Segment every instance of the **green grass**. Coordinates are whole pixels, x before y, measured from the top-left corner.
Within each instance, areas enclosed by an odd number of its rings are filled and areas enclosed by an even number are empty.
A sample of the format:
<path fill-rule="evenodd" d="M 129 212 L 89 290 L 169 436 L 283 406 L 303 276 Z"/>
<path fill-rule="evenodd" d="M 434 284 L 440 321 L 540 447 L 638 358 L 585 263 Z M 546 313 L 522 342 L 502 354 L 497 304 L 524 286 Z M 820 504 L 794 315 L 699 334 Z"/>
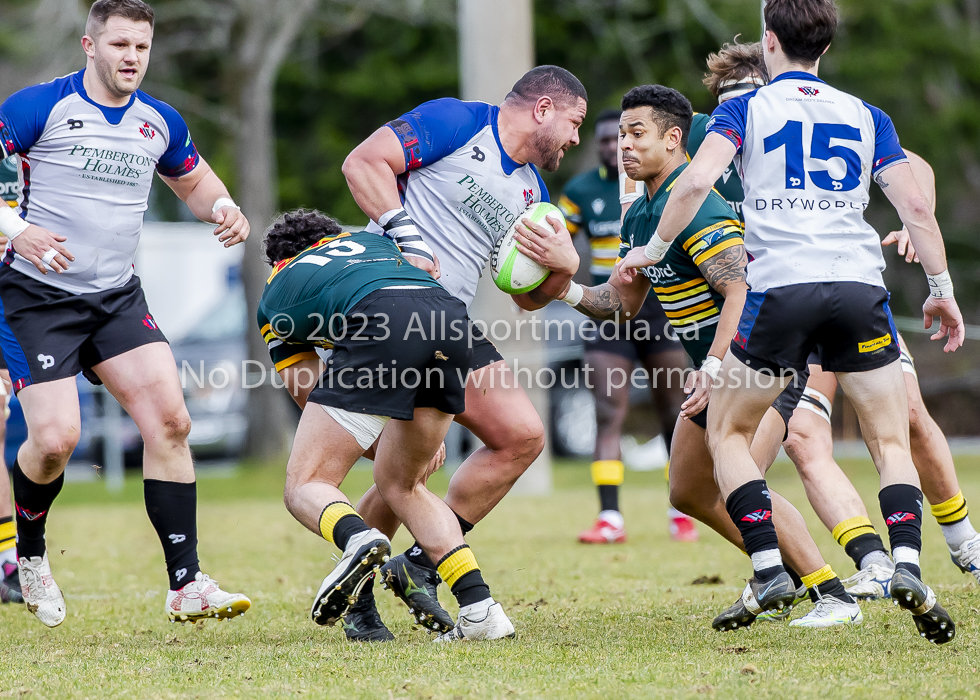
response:
<path fill-rule="evenodd" d="M 666 491 L 661 474 L 628 474 L 623 498 L 631 542 L 623 547 L 603 548 L 576 545 L 575 534 L 590 524 L 597 507 L 585 464 L 562 464 L 555 469 L 556 492 L 548 498 L 509 497 L 469 537 L 492 590 L 516 623 L 517 640 L 437 647 L 420 631 L 413 631 L 406 611 L 386 592 L 378 592 L 382 613 L 398 640 L 378 647 L 348 644 L 339 628 L 318 628 L 307 615 L 315 588 L 331 564 L 332 548 L 293 522 L 280 502 L 283 474 L 272 468 L 243 470 L 230 479 L 200 480 L 200 550 L 205 569 L 226 588 L 248 593 L 255 607 L 235 622 L 181 627 L 168 623 L 162 611 L 166 581 L 161 550 L 142 507 L 140 481 L 131 479 L 122 494 L 109 498 L 100 484 L 68 484 L 48 520 L 52 568 L 67 597 L 69 612 L 64 625 L 49 631 L 18 605 L 0 607 L 0 697 L 59 698 L 309 697 L 352 698 L 601 698 L 670 697 L 764 698 L 972 697 L 980 694 L 979 587 L 949 563 L 938 527 L 931 519 L 925 524 L 923 569 L 959 625 L 956 641 L 938 649 L 916 636 L 910 617 L 886 602 L 865 603 L 863 627 L 816 632 L 771 623 L 724 635 L 710 630 L 711 618 L 736 598 L 750 570 L 746 558 L 704 528 L 698 545 L 673 544 L 666 535 Z M 773 485 L 803 509 L 828 560 L 845 576 L 854 568 L 805 504 L 801 485 L 789 467 L 777 466 L 770 477 Z M 875 478 L 868 463 L 846 463 L 878 524 Z M 980 499 L 980 461 L 960 460 L 963 491 Z M 356 470 L 349 479 L 354 498 L 369 484 L 369 472 Z M 723 585 L 691 585 L 701 575 L 721 575 Z M 400 532 L 395 547 L 407 546 L 409 538 Z M 444 488 L 445 477 L 437 474 L 433 487 Z"/>

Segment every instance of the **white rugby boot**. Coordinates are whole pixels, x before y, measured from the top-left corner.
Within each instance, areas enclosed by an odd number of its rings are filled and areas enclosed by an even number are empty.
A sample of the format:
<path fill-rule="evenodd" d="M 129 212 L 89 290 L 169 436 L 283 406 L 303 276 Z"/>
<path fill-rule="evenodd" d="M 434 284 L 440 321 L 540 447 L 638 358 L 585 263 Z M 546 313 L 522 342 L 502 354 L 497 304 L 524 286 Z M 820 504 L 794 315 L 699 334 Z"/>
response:
<path fill-rule="evenodd" d="M 950 554 L 953 561 L 963 572 L 972 574 L 980 584 L 980 533 L 974 537 L 961 545 L 959 550 L 954 550 L 950 549 Z"/>
<path fill-rule="evenodd" d="M 59 587 L 53 578 L 49 563 L 47 552 L 41 557 L 22 558 L 18 559 L 20 581 L 23 597 L 29 611 L 33 613 L 42 623 L 49 627 L 56 627 L 64 621 L 66 614 L 66 605 L 64 597 Z"/>
<path fill-rule="evenodd" d="M 461 608 L 454 628 L 436 638 L 434 642 L 473 641 L 482 641 L 516 637 L 515 628 L 504 612 L 501 605 L 489 598 L 483 601 Z"/>
<path fill-rule="evenodd" d="M 842 580 L 843 585 L 848 594 L 857 599 L 870 600 L 890 597 L 890 590 L 891 580 L 894 573 L 894 566 L 887 567 L 877 563 L 871 563 L 848 578 Z"/>
<path fill-rule="evenodd" d="M 849 624 L 857 625 L 863 623 L 863 615 L 856 601 L 849 602 L 830 595 L 823 596 L 817 591 L 818 599 L 813 610 L 801 617 L 790 622 L 790 627 L 800 627 L 820 629 Z"/>
<path fill-rule="evenodd" d="M 167 595 L 165 610 L 171 622 L 192 623 L 208 619 L 226 620 L 243 615 L 252 606 L 249 598 L 241 594 L 225 592 L 219 588 L 218 584 L 200 570 L 196 575 L 195 579 L 178 590 L 170 590 Z"/>

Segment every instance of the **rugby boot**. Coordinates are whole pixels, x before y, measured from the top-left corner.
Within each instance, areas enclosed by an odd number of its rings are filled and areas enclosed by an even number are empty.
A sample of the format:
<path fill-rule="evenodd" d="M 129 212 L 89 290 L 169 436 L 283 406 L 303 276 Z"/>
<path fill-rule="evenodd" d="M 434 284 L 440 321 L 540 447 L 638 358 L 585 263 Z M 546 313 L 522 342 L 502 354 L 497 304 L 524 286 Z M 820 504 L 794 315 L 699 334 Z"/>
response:
<path fill-rule="evenodd" d="M 980 534 L 962 544 L 959 550 L 950 550 L 950 554 L 953 561 L 962 572 L 972 574 L 980 583 Z"/>
<path fill-rule="evenodd" d="M 437 571 L 414 563 L 403 553 L 391 558 L 380 570 L 380 579 L 382 587 L 391 590 L 393 594 L 406 604 L 414 620 L 427 630 L 434 632 L 446 632 L 455 627 L 452 618 L 438 602 L 437 587 L 441 580 Z"/>
<path fill-rule="evenodd" d="M 852 597 L 863 600 L 870 600 L 889 597 L 891 581 L 894 571 L 894 566 L 889 568 L 877 563 L 871 563 L 851 576 L 841 581 L 845 589 Z"/>
<path fill-rule="evenodd" d="M 801 617 L 790 622 L 790 627 L 799 627 L 819 629 L 851 624 L 856 625 L 863 623 L 863 615 L 856 600 L 846 601 L 830 595 L 822 596 L 818 590 L 814 589 L 817 596 L 817 601 L 813 610 Z"/>
<path fill-rule="evenodd" d="M 0 603 L 23 603 L 24 600 L 21 588 L 18 565 L 13 562 L 5 562 L 0 569 L 2 576 L 0 580 Z"/>
<path fill-rule="evenodd" d="M 762 612 L 757 616 L 757 620 L 761 622 L 781 622 L 787 620 L 795 607 L 809 599 L 807 587 L 801 585 L 796 591 L 796 597 L 793 602 L 782 610 L 773 610 Z"/>
<path fill-rule="evenodd" d="M 677 513 L 669 515 L 669 532 L 671 540 L 681 542 L 697 542 L 699 539 L 699 533 L 696 525 L 694 521 L 691 517 L 681 513 Z"/>
<path fill-rule="evenodd" d="M 514 626 L 504 612 L 501 605 L 489 598 L 483 601 L 461 608 L 456 625 L 449 631 L 437 637 L 435 642 L 474 641 L 484 641 L 516 637 Z"/>
<path fill-rule="evenodd" d="M 251 606 L 250 599 L 241 594 L 227 592 L 220 589 L 219 584 L 202 572 L 198 571 L 194 580 L 177 590 L 168 591 L 166 602 L 166 612 L 171 622 L 192 623 L 209 619 L 226 620 L 243 615 Z"/>
<path fill-rule="evenodd" d="M 762 612 L 774 610 L 778 612 L 793 604 L 797 597 L 795 587 L 788 573 L 782 572 L 762 584 L 754 578 L 747 583 L 740 599 L 713 620 L 712 626 L 715 630 L 724 631 L 750 626 Z"/>
<path fill-rule="evenodd" d="M 579 534 L 578 541 L 585 544 L 621 544 L 626 542 L 626 534 L 624 526 L 614 524 L 602 517 L 598 517 L 592 528 Z"/>
<path fill-rule="evenodd" d="M 346 637 L 349 641 L 364 642 L 387 642 L 395 639 L 380 617 L 373 592 L 373 587 L 370 583 L 365 585 L 358 597 L 357 602 L 349 608 L 342 618 L 342 626 Z"/>
<path fill-rule="evenodd" d="M 387 537 L 375 528 L 353 535 L 349 540 L 341 558 L 334 569 L 324 578 L 316 595 L 311 611 L 311 619 L 318 625 L 334 625 L 357 600 L 362 588 L 370 582 L 370 577 L 389 557 L 391 545 Z"/>
<path fill-rule="evenodd" d="M 19 558 L 18 565 L 22 595 L 29 611 L 48 627 L 56 627 L 64 621 L 66 614 L 66 606 L 64 597 L 59 587 L 53 578 L 48 559 L 47 552 L 41 557 Z"/>
<path fill-rule="evenodd" d="M 911 572 L 903 568 L 897 568 L 890 583 L 891 595 L 897 605 L 910 611 L 920 636 L 936 644 L 945 644 L 955 637 L 955 625 L 949 613 L 940 606 L 933 591 Z"/>

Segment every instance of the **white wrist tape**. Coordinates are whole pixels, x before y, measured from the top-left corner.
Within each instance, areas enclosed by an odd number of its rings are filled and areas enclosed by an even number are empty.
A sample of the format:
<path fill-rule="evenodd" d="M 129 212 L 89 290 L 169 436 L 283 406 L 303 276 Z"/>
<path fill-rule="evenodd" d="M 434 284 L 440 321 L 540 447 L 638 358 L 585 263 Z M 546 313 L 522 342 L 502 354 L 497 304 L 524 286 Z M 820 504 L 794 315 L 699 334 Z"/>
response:
<path fill-rule="evenodd" d="M 709 355 L 708 355 L 703 362 L 700 368 L 700 371 L 704 372 L 710 376 L 712 380 L 716 380 L 721 368 L 722 362 L 719 358 Z"/>
<path fill-rule="evenodd" d="M 216 213 L 220 209 L 224 207 L 230 207 L 240 211 L 240 207 L 231 199 L 226 197 L 221 197 L 216 200 L 213 205 L 211 210 L 212 214 Z"/>
<path fill-rule="evenodd" d="M 653 236 L 645 248 L 645 254 L 648 259 L 655 263 L 662 260 L 670 247 L 671 242 L 663 241 L 656 231 Z"/>
<path fill-rule="evenodd" d="M 619 200 L 621 205 L 630 204 L 645 195 L 645 187 L 643 183 L 633 181 L 635 189 L 633 192 L 626 192 L 628 177 L 624 171 L 619 174 L 619 188 L 620 196 Z"/>
<path fill-rule="evenodd" d="M 434 253 L 429 245 L 424 240 L 415 223 L 402 207 L 385 213 L 378 219 L 378 223 L 384 231 L 384 235 L 391 239 L 399 247 L 404 257 L 412 256 L 422 258 L 434 263 Z"/>
<path fill-rule="evenodd" d="M 930 294 L 932 297 L 944 299 L 953 297 L 953 284 L 948 269 L 937 275 L 927 275 Z"/>
<path fill-rule="evenodd" d="M 0 234 L 11 240 L 22 233 L 30 225 L 27 221 L 18 216 L 16 212 L 4 202 L 0 202 Z"/>
<path fill-rule="evenodd" d="M 560 299 L 574 308 L 582 299 L 584 294 L 584 290 L 582 286 L 573 281 L 571 281 L 568 289 Z"/>

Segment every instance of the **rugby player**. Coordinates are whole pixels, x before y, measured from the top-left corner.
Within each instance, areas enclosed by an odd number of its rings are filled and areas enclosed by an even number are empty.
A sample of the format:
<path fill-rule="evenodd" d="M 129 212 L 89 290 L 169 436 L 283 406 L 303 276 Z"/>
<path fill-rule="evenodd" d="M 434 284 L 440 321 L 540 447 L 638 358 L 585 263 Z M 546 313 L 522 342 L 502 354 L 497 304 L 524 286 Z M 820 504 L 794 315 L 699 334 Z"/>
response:
<path fill-rule="evenodd" d="M 18 603 L 23 602 L 19 577 L 16 549 L 16 526 L 13 515 L 13 506 L 10 482 L 5 463 L 4 450 L 6 435 L 6 419 L 9 414 L 9 404 L 11 387 L 8 368 L 0 352 L 0 392 L 3 402 L 3 419 L 0 423 L 0 490 L 0 603 Z M 7 206 L 15 209 L 19 206 L 23 191 L 23 178 L 21 172 L 21 161 L 16 155 L 0 161 L 0 207 Z M 0 244 L 6 246 L 7 240 L 0 236 Z"/>
<path fill-rule="evenodd" d="M 690 395 L 684 404 L 674 432 L 670 474 L 671 499 L 741 549 L 742 537 L 728 516 L 713 476 L 713 462 L 705 443 L 705 414 L 714 381 L 734 331 L 747 289 L 744 277 L 745 258 L 741 224 L 720 194 L 713 192 L 702 204 L 691 222 L 673 244 L 665 258 L 626 280 L 614 273 L 606 284 L 586 288 L 571 282 L 562 299 L 581 312 L 597 320 L 636 313 L 651 289 L 677 312 L 670 319 L 685 349 L 699 370 L 691 373 L 684 388 Z M 686 135 L 694 115 L 689 102 L 676 90 L 655 85 L 635 87 L 623 97 L 620 140 L 625 170 L 630 179 L 644 182 L 646 194 L 631 205 L 623 220 L 621 255 L 652 237 L 678 178 L 687 169 Z M 807 588 L 816 606 L 809 614 L 791 623 L 797 626 L 818 627 L 860 623 L 863 618 L 855 601 L 846 593 L 838 577 L 822 559 L 798 511 L 786 500 L 773 493 L 773 504 L 764 516 L 773 518 L 784 534 L 786 559 L 800 575 L 792 597 L 774 602 L 764 587 L 750 581 L 739 603 L 713 621 L 717 630 L 733 629 L 751 624 L 759 613 L 771 608 L 781 610 L 797 600 L 796 588 Z M 802 382 L 782 391 L 766 412 L 752 446 L 758 474 L 768 468 L 775 457 L 800 394 Z"/>
<path fill-rule="evenodd" d="M 409 263 L 438 276 L 441 286 L 469 306 L 494 244 L 530 204 L 550 200 L 537 168 L 556 171 L 566 150 L 580 142 L 578 132 L 586 113 L 587 95 L 583 85 L 570 72 L 555 66 L 540 66 L 523 75 L 499 106 L 447 98 L 430 101 L 385 124 L 351 152 L 342 168 L 353 196 L 370 220 L 367 230 L 393 238 Z M 494 507 L 544 448 L 544 427 L 531 402 L 492 343 L 476 331 L 466 388 L 466 410 L 454 418 L 484 443 L 453 474 L 445 500 L 459 520 L 464 536 Z M 421 625 L 432 630 L 453 622 L 438 603 L 436 588 L 439 580 L 435 565 L 417 543 L 382 567 L 383 580 L 414 612 Z M 580 261 L 566 229 L 559 225 L 552 233 L 552 275 L 532 293 L 513 297 L 524 308 L 540 308 L 558 295 L 577 270 Z M 385 507 L 374 494 L 365 506 L 383 518 Z"/>
<path fill-rule="evenodd" d="M 51 573 L 44 535 L 47 515 L 64 482 L 64 468 L 79 438 L 79 405 L 75 377 L 81 370 L 91 382 L 102 383 L 136 422 L 144 442 L 144 493 L 148 514 L 163 547 L 170 581 L 164 610 L 171 620 L 192 621 L 241 615 L 251 604 L 244 595 L 227 593 L 199 569 L 197 546 L 195 474 L 187 441 L 190 422 L 172 352 L 148 309 L 133 262 L 155 169 L 198 218 L 218 224 L 215 234 L 226 247 L 245 241 L 250 228 L 222 183 L 197 152 L 183 119 L 174 109 L 138 90 L 147 67 L 153 35 L 154 10 L 140 0 L 97 0 L 90 9 L 82 42 L 87 66 L 79 72 L 16 92 L 0 106 L 0 158 L 20 154 L 29 180 L 18 216 L 7 206 L 0 211 L 0 232 L 10 240 L 0 272 L 0 342 L 29 429 L 12 470 L 20 577 L 27 607 L 46 625 L 54 627 L 65 619 L 66 602 Z"/>
<path fill-rule="evenodd" d="M 859 598 L 887 597 L 889 584 L 894 567 L 858 493 L 833 459 L 831 427 L 832 400 L 838 383 L 834 374 L 823 370 L 815 352 L 808 359 L 809 378 L 801 400 L 791 420 L 784 448 L 797 468 L 814 511 L 854 562 L 858 572 L 843 581 L 848 592 Z M 945 437 L 924 406 L 913 361 L 900 334 L 901 361 L 909 404 L 910 446 L 923 491 L 947 541 L 952 559 L 961 570 L 980 578 L 980 540 L 970 521 L 966 502 L 959 487 L 952 456 Z M 708 57 L 704 83 L 720 103 L 754 90 L 767 82 L 761 43 L 746 44 L 730 43 Z M 904 148 L 917 183 L 934 211 L 935 207 L 935 177 L 926 160 Z M 744 193 L 734 161 L 714 186 L 739 213 Z M 909 262 L 917 261 L 905 227 L 886 236 L 882 245 L 897 245 L 899 254 Z M 695 114 L 688 146 L 688 156 L 693 157 L 705 136 L 709 115 Z"/>
<path fill-rule="evenodd" d="M 944 350 L 953 352 L 964 340 L 964 322 L 953 297 L 939 225 L 917 183 L 889 118 L 883 112 L 818 80 L 819 59 L 829 46 L 838 22 L 834 0 L 770 0 L 765 9 L 764 57 L 771 80 L 767 86 L 721 104 L 712 115 L 703 145 L 677 184 L 655 235 L 646 246 L 632 249 L 620 269 L 625 278 L 663 257 L 674 239 L 686 228 L 716 181 L 737 154 L 745 190 L 746 248 L 752 257 L 747 270 L 750 292 L 722 371 L 726 379 L 718 383 L 708 415 L 708 444 L 716 463 L 715 477 L 754 564 L 755 578 L 790 597 L 794 586 L 780 559 L 778 536 L 770 518 L 758 516 L 772 510 L 770 493 L 750 453 L 751 439 L 772 400 L 785 384 L 785 371 L 802 371 L 812 349 L 817 348 L 823 368 L 834 372 L 857 411 L 865 440 L 881 476 L 879 499 L 896 567 L 890 583 L 892 597 L 912 614 L 920 634 L 935 643 L 946 643 L 956 635 L 953 621 L 920 576 L 922 494 L 909 446 L 908 407 L 895 330 L 881 278 L 884 265 L 879 238 L 863 218 L 871 177 L 880 184 L 905 224 L 929 278 L 931 293 L 923 308 L 927 329 L 938 316 L 941 326 L 932 339 L 948 338 Z"/>
<path fill-rule="evenodd" d="M 672 433 L 684 397 L 681 385 L 672 386 L 670 380 L 658 381 L 659 376 L 672 377 L 671 369 L 682 370 L 687 366 L 686 357 L 676 338 L 667 334 L 668 320 L 655 296 L 649 296 L 640 310 L 639 317 L 618 327 L 615 337 L 607 338 L 600 334 L 585 343 L 584 365 L 592 368 L 595 383 L 591 387 L 595 402 L 597 431 L 591 474 L 598 491 L 601 511 L 593 527 L 579 535 L 579 542 L 599 544 L 626 542 L 626 532 L 619 504 L 619 488 L 625 478 L 620 446 L 623 425 L 629 409 L 630 385 L 619 386 L 610 381 L 615 372 L 631 375 L 635 362 L 641 362 L 651 378 L 650 389 L 660 422 L 659 426 L 669 452 Z M 568 231 L 574 236 L 581 230 L 588 238 L 592 255 L 590 267 L 593 285 L 605 283 L 612 272 L 620 247 L 620 212 L 618 173 L 619 110 L 606 109 L 596 119 L 595 134 L 600 166 L 573 178 L 565 187 L 558 204 L 566 218 Z M 692 518 L 672 508 L 668 512 L 670 536 L 677 541 L 697 541 L 698 534 Z"/>
<path fill-rule="evenodd" d="M 368 232 L 344 233 L 337 222 L 317 212 L 298 210 L 282 216 L 265 235 L 267 261 L 274 266 L 259 305 L 258 323 L 278 371 L 295 375 L 306 369 L 321 369 L 313 339 L 334 349 L 320 380 L 301 403 L 305 404 L 287 466 L 285 505 L 299 522 L 343 550 L 342 559 L 321 584 L 311 614 L 317 624 L 332 624 L 345 615 L 380 564 L 387 560 L 391 542 L 384 533 L 367 525 L 338 488 L 351 467 L 375 442 L 374 477 L 378 492 L 414 536 L 458 601 L 460 608 L 457 625 L 445 631 L 436 641 L 497 639 L 514 635 L 513 625 L 492 597 L 452 510 L 424 486 L 433 456 L 439 449 L 455 414 L 463 413 L 466 375 L 470 360 L 469 323 L 464 303 L 444 290 L 428 273 L 407 263 L 392 240 Z M 436 317 L 450 329 L 443 337 L 427 336 L 423 330 Z"/>

